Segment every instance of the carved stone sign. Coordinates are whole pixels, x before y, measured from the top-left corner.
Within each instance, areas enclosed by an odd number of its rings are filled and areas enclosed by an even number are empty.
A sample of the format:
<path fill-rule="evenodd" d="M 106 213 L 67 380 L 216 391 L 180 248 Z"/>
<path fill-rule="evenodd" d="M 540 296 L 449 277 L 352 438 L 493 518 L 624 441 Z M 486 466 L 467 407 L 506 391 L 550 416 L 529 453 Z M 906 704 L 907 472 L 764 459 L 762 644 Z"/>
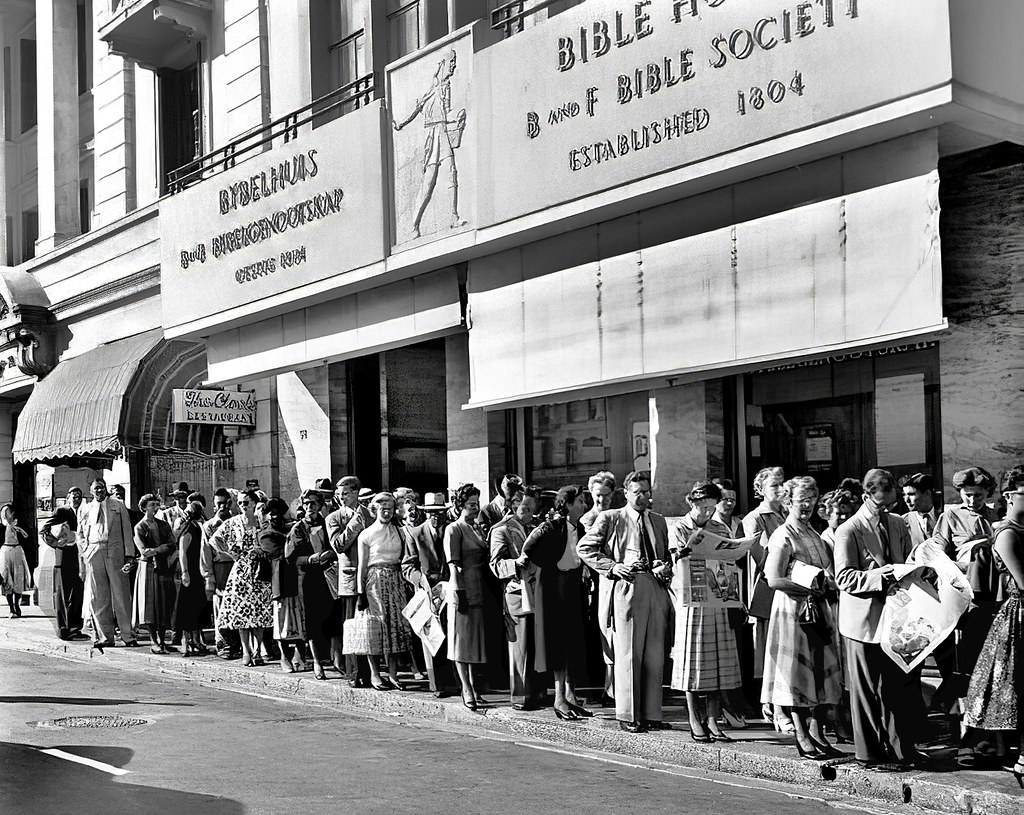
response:
<path fill-rule="evenodd" d="M 254 426 L 256 422 L 256 401 L 254 393 L 196 389 L 173 389 L 172 413 L 173 421 L 177 423 L 230 425 L 239 426 Z"/>
<path fill-rule="evenodd" d="M 160 206 L 162 295 L 165 327 L 173 327 L 218 314 L 233 307 L 259 303 L 267 298 L 382 259 L 384 252 L 380 105 L 376 104 L 350 113 L 287 142 L 162 201 Z"/>
<path fill-rule="evenodd" d="M 400 244 L 428 237 L 438 238 L 468 226 L 473 219 L 475 204 L 472 192 L 475 185 L 475 146 L 477 139 L 471 102 L 473 55 L 471 35 L 464 33 L 416 53 L 415 58 L 398 62 L 389 68 L 387 80 L 394 155 L 395 243 Z"/>
<path fill-rule="evenodd" d="M 788 135 L 796 137 L 775 151 L 800 146 L 799 131 L 876 108 L 950 82 L 949 48 L 934 45 L 949 42 L 948 4 L 931 0 L 814 0 L 768 3 L 763 0 L 590 0 L 479 53 L 476 80 L 491 103 L 490 133 L 480 138 L 490 151 L 482 163 L 492 178 L 481 178 L 480 218 L 497 222 L 669 170 L 713 159 L 718 170 L 745 159 L 729 157 L 734 151 Z"/>

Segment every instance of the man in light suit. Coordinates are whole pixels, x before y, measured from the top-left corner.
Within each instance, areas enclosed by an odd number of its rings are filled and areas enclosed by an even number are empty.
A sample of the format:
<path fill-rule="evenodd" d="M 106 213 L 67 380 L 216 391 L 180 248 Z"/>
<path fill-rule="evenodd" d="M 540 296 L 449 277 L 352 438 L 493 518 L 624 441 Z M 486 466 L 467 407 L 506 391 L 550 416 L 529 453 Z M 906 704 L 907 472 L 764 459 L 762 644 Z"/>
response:
<path fill-rule="evenodd" d="M 93 623 L 97 647 L 114 647 L 114 619 L 120 629 L 120 636 L 126 646 L 132 647 L 136 645 L 131 626 L 131 604 L 129 574 L 136 556 L 132 530 L 126 507 L 118 500 L 109 496 L 105 482 L 99 478 L 90 486 L 94 501 L 88 504 L 83 512 L 78 532 L 78 541 L 86 567 L 87 592 L 91 600 L 90 611 Z"/>
<path fill-rule="evenodd" d="M 905 563 L 912 549 L 909 532 L 902 518 L 887 511 L 898 499 L 896 479 L 889 471 L 873 468 L 864 476 L 864 501 L 858 511 L 837 529 L 834 553 L 836 582 L 840 590 L 839 613 L 839 631 L 845 639 L 847 683 L 851 698 L 851 711 L 857 760 L 869 768 L 884 770 L 923 765 L 926 760 L 915 748 L 915 727 L 919 725 L 920 689 L 918 676 L 905 674 L 881 649 L 879 623 L 887 592 L 896 582 L 893 565 Z"/>
<path fill-rule="evenodd" d="M 616 716 L 622 730 L 635 733 L 653 729 L 669 729 L 662 719 L 662 683 L 665 659 L 665 640 L 671 609 L 667 586 L 671 578 L 668 548 L 668 529 L 664 517 L 648 510 L 651 500 L 650 473 L 642 471 L 629 473 L 623 483 L 627 504 L 624 508 L 602 512 L 589 531 L 577 544 L 578 554 L 587 566 L 613 581 L 610 603 L 613 634 Z"/>
<path fill-rule="evenodd" d="M 339 635 L 332 639 L 332 659 L 336 668 L 341 669 L 342 641 L 344 622 L 355 617 L 358 592 L 357 586 L 358 550 L 356 543 L 359 533 L 374 522 L 373 514 L 359 500 L 361 482 L 354 476 L 345 476 L 337 482 L 336 498 L 341 507 L 326 517 L 325 523 L 331 546 L 338 555 L 338 573 L 337 596 L 332 617 L 339 630 Z M 354 655 L 344 655 L 345 672 L 352 687 L 369 687 L 370 683 L 368 664 Z"/>

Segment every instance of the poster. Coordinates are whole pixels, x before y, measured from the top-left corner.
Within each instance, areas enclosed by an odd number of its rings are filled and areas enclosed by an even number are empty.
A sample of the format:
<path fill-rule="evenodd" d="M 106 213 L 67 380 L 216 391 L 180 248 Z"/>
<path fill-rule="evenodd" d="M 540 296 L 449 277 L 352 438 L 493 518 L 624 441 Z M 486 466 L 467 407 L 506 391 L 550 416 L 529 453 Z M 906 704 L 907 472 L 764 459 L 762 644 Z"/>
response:
<path fill-rule="evenodd" d="M 875 384 L 876 462 L 879 467 L 905 466 L 924 463 L 927 459 L 926 442 L 926 412 L 924 376 L 921 372 L 906 375 L 878 378 Z"/>
<path fill-rule="evenodd" d="M 702 606 L 708 608 L 743 608 L 740 591 L 741 577 L 739 563 L 759 537 L 735 539 L 726 538 L 704 530 L 698 530 L 687 540 L 691 550 L 690 555 L 677 563 L 672 586 L 677 606 Z"/>
<path fill-rule="evenodd" d="M 938 546 L 929 546 L 927 541 L 915 550 L 912 563 L 895 565 L 895 574 L 900 581 L 888 591 L 880 620 L 880 644 L 883 650 L 906 674 L 918 667 L 949 636 L 973 599 L 973 592 L 960 568 L 944 554 Z M 923 579 L 921 570 L 926 565 L 936 570 L 937 578 L 934 584 Z"/>

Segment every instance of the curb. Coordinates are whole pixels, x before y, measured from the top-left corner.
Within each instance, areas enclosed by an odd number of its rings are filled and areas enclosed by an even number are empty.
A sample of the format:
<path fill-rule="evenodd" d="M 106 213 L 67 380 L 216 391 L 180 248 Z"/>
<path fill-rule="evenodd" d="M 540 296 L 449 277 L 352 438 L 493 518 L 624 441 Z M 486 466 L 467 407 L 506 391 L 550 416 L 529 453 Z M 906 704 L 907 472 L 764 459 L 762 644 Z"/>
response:
<path fill-rule="evenodd" d="M 785 783 L 832 795 L 846 795 L 893 805 L 902 805 L 954 815 L 1020 815 L 1024 808 L 1024 795 L 937 782 L 937 773 L 870 773 L 851 760 L 821 763 L 760 752 L 737 745 L 698 745 L 671 734 L 629 734 L 601 720 L 587 720 L 567 726 L 540 714 L 518 713 L 503 705 L 471 713 L 456 700 L 444 701 L 418 694 L 354 689 L 339 680 L 323 682 L 313 680 L 310 674 L 292 675 L 270 670 L 245 670 L 215 658 L 179 658 L 153 655 L 140 649 L 107 649 L 101 656 L 82 644 L 71 645 L 57 640 L 12 635 L 8 629 L 0 638 L 0 647 L 88 664 L 99 660 L 105 665 L 142 673 L 157 672 L 210 686 L 295 701 L 304 701 L 374 717 L 436 722 L 532 739 L 560 747 L 601 752 L 680 767 Z"/>

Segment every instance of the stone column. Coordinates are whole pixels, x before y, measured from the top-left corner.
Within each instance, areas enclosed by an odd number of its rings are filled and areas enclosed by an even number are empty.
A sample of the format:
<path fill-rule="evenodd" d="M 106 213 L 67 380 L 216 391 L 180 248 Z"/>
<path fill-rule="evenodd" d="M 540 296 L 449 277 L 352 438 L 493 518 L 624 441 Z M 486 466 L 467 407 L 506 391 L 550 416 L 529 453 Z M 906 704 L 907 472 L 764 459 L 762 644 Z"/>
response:
<path fill-rule="evenodd" d="M 487 417 L 483 409 L 462 410 L 462 405 L 468 402 L 470 394 L 470 380 L 468 332 L 446 337 L 445 344 L 447 419 L 447 443 L 448 483 L 453 486 L 471 481 L 483 491 L 482 499 L 487 497 L 489 477 Z"/>
<path fill-rule="evenodd" d="M 703 381 L 674 387 L 657 389 L 650 392 L 650 449 L 655 511 L 665 515 L 683 515 L 689 508 L 684 498 L 695 481 L 707 478 L 708 452 L 706 421 L 705 386 Z"/>
<path fill-rule="evenodd" d="M 49 251 L 80 232 L 79 188 L 80 184 L 79 105 L 77 59 L 77 10 L 75 0 L 36 0 L 38 143 L 39 238 L 36 245 L 37 255 Z"/>
<path fill-rule="evenodd" d="M 9 97 L 0 99 L 0 264 L 9 265 L 9 259 L 13 259 L 13 253 L 9 242 L 12 238 L 7 229 L 8 203 L 9 199 L 8 190 L 10 183 L 6 159 L 7 155 L 7 142 L 9 138 L 8 125 L 10 118 L 10 112 L 6 105 L 12 101 Z M 0 10 L 0 57 L 2 57 L 3 49 L 7 44 L 7 22 L 5 13 Z M 0 58 L 0 88 L 4 88 L 11 81 L 11 77 L 6 76 L 4 59 Z"/>

